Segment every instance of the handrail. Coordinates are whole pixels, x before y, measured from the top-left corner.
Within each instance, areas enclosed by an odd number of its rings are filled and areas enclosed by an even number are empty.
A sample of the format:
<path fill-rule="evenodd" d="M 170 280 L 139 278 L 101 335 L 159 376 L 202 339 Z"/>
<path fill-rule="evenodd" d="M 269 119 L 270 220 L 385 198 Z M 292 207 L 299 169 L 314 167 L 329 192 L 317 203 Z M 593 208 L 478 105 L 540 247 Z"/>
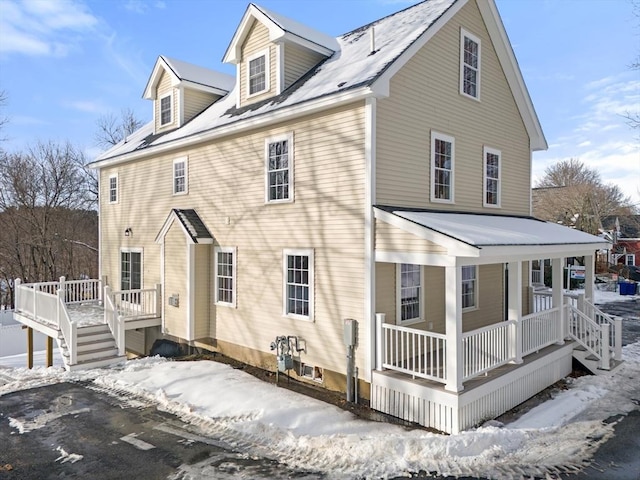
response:
<path fill-rule="evenodd" d="M 71 321 L 64 300 L 64 292 L 60 289 L 57 294 L 57 298 L 56 319 L 58 327 L 61 332 L 66 345 L 69 356 L 68 365 L 75 365 L 77 362 L 77 324 Z"/>
<path fill-rule="evenodd" d="M 572 305 L 567 305 L 567 312 L 569 332 L 569 336 L 599 360 L 599 367 L 606 370 L 610 369 L 610 343 L 609 336 L 610 324 L 605 324 L 599 325 L 587 315 Z"/>
<path fill-rule="evenodd" d="M 119 315 L 117 309 L 115 308 L 112 295 L 110 291 L 110 287 L 106 286 L 104 290 L 104 321 L 109 327 L 118 348 L 118 355 L 123 356 L 125 353 L 125 329 L 123 317 Z"/>
<path fill-rule="evenodd" d="M 462 337 L 463 359 L 463 381 L 473 378 L 507 363 L 515 359 L 509 347 L 510 334 L 509 329 L 515 327 L 516 323 L 515 319 L 490 325 L 471 331 L 463 333 Z"/>
<path fill-rule="evenodd" d="M 382 367 L 392 370 L 408 374 L 414 377 L 418 377 L 439 382 L 446 383 L 446 335 L 414 329 L 391 324 L 381 323 L 381 333 L 383 337 Z"/>
<path fill-rule="evenodd" d="M 157 299 L 159 294 L 158 288 L 145 289 L 127 290 L 111 292 L 110 294 L 115 310 L 121 315 L 127 319 L 134 319 L 155 318 L 159 316 Z"/>
<path fill-rule="evenodd" d="M 522 355 L 525 356 L 540 350 L 543 348 L 559 341 L 558 327 L 560 306 L 552 309 L 526 315 L 521 318 L 522 340 Z"/>

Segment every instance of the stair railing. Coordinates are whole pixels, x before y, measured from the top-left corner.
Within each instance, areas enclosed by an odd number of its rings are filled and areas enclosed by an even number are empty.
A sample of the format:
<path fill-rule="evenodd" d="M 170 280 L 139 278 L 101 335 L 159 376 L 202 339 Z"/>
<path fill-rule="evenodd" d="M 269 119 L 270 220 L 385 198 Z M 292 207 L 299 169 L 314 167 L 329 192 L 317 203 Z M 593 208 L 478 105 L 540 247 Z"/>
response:
<path fill-rule="evenodd" d="M 610 324 L 605 324 L 599 325 L 587 315 L 571 304 L 567 304 L 566 307 L 568 330 L 569 336 L 584 348 L 592 355 L 598 359 L 598 368 L 605 370 L 610 370 L 611 366 L 610 362 L 611 358 L 610 351 Z"/>
<path fill-rule="evenodd" d="M 104 289 L 103 302 L 104 300 L 104 322 L 108 325 L 117 345 L 118 351 L 118 355 L 121 356 L 125 355 L 125 330 L 124 319 L 115 306 L 113 299 L 113 295 L 109 286 L 105 286 Z"/>
<path fill-rule="evenodd" d="M 69 316 L 65 303 L 65 290 L 59 289 L 56 294 L 57 299 L 56 314 L 56 322 L 66 344 L 66 346 L 69 356 L 68 365 L 75 365 L 77 362 L 77 324 L 72 322 Z M 38 292 L 35 294 L 47 295 L 46 293 Z"/>

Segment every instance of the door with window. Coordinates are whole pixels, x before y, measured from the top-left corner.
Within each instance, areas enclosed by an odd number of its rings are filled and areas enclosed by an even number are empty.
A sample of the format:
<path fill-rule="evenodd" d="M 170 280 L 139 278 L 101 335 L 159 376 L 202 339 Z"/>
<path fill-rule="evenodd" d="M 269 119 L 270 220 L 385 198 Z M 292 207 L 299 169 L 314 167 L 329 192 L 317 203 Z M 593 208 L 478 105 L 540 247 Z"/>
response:
<path fill-rule="evenodd" d="M 121 252 L 121 291 L 138 290 L 142 288 L 142 252 L 135 250 L 127 250 Z M 124 301 L 136 304 L 140 303 L 140 292 L 132 292 L 124 295 L 123 298 Z"/>

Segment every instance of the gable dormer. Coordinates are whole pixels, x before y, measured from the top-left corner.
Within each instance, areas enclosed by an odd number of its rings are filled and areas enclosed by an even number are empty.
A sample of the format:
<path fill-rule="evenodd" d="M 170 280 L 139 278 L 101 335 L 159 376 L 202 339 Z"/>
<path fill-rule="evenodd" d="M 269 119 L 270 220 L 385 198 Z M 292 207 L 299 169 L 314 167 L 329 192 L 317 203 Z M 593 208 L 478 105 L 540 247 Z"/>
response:
<path fill-rule="evenodd" d="M 180 127 L 218 100 L 228 94 L 235 84 L 235 80 L 232 76 L 164 56 L 160 56 L 157 60 L 144 92 L 143 98 L 153 100 L 154 133 L 160 133 Z"/>
<path fill-rule="evenodd" d="M 237 69 L 236 82 L 236 107 L 242 107 L 278 95 L 323 60 L 333 55 L 339 48 L 336 39 L 314 30 L 295 21 L 269 11 L 250 3 L 223 58 L 224 62 L 235 64 Z"/>

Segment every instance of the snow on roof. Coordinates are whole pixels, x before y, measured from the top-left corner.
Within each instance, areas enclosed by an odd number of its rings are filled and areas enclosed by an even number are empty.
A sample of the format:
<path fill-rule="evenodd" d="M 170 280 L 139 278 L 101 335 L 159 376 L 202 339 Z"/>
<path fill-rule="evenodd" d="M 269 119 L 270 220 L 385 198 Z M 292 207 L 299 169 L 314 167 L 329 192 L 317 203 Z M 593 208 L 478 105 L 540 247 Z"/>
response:
<path fill-rule="evenodd" d="M 574 229 L 529 217 L 464 213 L 450 213 L 427 211 L 417 211 L 395 210 L 391 207 L 385 209 L 400 217 L 473 246 L 479 247 L 486 246 L 524 246 L 547 245 L 584 244 L 594 244 L 594 248 L 604 247 L 606 243 L 602 238 Z"/>
<path fill-rule="evenodd" d="M 386 69 L 393 62 L 435 23 L 457 0 L 428 0 L 347 33 L 336 39 L 340 49 L 313 71 L 296 82 L 281 94 L 271 99 L 240 109 L 236 109 L 236 95 L 233 91 L 209 107 L 202 113 L 180 128 L 135 145 L 131 142 L 120 144 L 105 152 L 97 158 L 96 162 L 127 154 L 140 149 L 161 145 L 213 130 L 247 119 L 252 118 L 315 99 L 347 91 L 354 88 L 370 86 Z M 372 55 L 370 49 L 370 28 L 374 26 L 376 50 Z M 277 16 L 277 21 L 283 21 L 283 17 Z M 292 28 L 290 24 L 284 22 L 288 28 Z"/>
<path fill-rule="evenodd" d="M 264 14 L 284 31 L 288 32 L 317 44 L 330 50 L 336 51 L 339 49 L 339 45 L 335 38 L 314 29 L 299 22 L 289 18 L 266 9 L 258 5 L 252 4 L 253 6 Z"/>
<path fill-rule="evenodd" d="M 211 234 L 195 210 L 191 209 L 172 209 L 176 216 L 185 228 L 195 243 L 198 243 L 198 240 L 209 239 L 213 238 Z"/>
<path fill-rule="evenodd" d="M 232 90 L 235 84 L 235 77 L 230 75 L 219 72 L 203 67 L 162 55 L 161 57 L 172 70 L 175 75 L 181 80 L 185 80 L 203 85 L 230 91 Z"/>

